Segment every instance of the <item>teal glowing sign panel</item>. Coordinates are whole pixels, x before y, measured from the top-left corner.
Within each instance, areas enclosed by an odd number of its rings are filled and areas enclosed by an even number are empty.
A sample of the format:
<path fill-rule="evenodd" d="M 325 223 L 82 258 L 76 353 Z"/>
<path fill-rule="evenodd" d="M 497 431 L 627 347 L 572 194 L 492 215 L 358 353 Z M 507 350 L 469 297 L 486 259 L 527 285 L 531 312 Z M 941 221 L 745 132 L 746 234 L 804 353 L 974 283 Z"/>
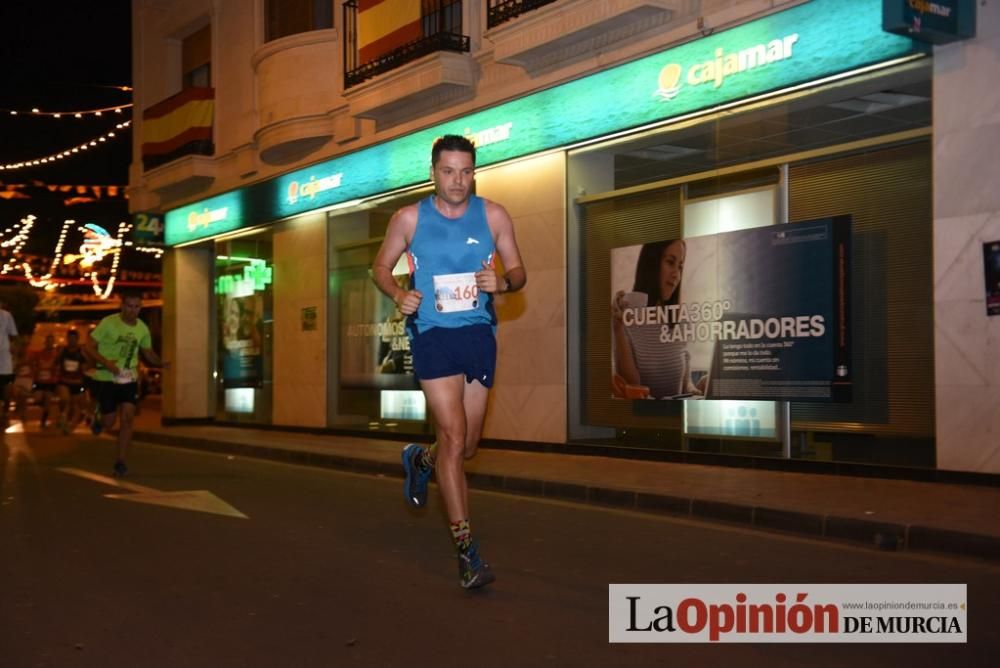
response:
<path fill-rule="evenodd" d="M 255 223 L 245 215 L 244 206 L 245 189 L 222 194 L 184 207 L 170 211 L 166 215 L 165 241 L 167 245 L 174 245 L 198 239 L 205 238 L 236 230 Z"/>
<path fill-rule="evenodd" d="M 258 224 L 428 181 L 432 141 L 445 133 L 471 136 L 477 143 L 477 164 L 483 166 L 661 121 L 711 107 L 913 53 L 917 47 L 910 39 L 882 31 L 882 0 L 817 0 L 605 71 L 447 122 L 249 187 L 253 218 L 243 225 Z M 170 235 L 171 217 L 167 217 L 167 240 L 198 237 Z M 218 233 L 204 227 L 202 237 Z"/>
<path fill-rule="evenodd" d="M 975 36 L 976 14 L 976 0 L 884 0 L 883 28 L 887 31 L 908 36 L 914 39 L 936 44 L 944 44 Z"/>

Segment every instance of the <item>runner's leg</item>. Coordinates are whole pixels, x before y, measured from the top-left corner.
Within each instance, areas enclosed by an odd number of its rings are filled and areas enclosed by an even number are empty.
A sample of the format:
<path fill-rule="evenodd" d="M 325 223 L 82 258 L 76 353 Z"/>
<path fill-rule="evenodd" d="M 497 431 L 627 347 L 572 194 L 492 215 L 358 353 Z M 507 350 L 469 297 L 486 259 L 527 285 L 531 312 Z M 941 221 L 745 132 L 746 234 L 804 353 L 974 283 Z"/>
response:
<path fill-rule="evenodd" d="M 70 411 L 70 407 L 72 399 L 68 385 L 63 384 L 56 385 L 56 395 L 58 402 L 57 406 L 58 414 L 57 424 L 63 432 L 68 432 L 68 428 Z"/>
<path fill-rule="evenodd" d="M 435 422 L 438 448 L 435 467 L 437 482 L 441 490 L 449 520 L 455 522 L 468 518 L 467 489 L 464 471 L 464 455 L 466 439 L 466 416 L 463 401 L 465 386 L 464 375 L 459 375 L 420 381 Z"/>
<path fill-rule="evenodd" d="M 134 403 L 124 402 L 119 405 L 120 418 L 120 422 L 117 440 L 118 460 L 124 462 L 126 459 L 127 451 L 131 441 L 133 428 L 133 421 L 136 407 Z"/>
<path fill-rule="evenodd" d="M 466 423 L 466 434 L 464 450 L 464 459 L 470 459 L 475 456 L 481 436 L 487 410 L 489 388 L 484 387 L 477 379 L 465 384 L 463 400 Z"/>
<path fill-rule="evenodd" d="M 84 393 L 74 388 L 70 395 L 68 402 L 68 411 L 67 424 L 70 430 L 74 429 L 79 421 L 82 414 L 83 416 L 85 395 Z"/>

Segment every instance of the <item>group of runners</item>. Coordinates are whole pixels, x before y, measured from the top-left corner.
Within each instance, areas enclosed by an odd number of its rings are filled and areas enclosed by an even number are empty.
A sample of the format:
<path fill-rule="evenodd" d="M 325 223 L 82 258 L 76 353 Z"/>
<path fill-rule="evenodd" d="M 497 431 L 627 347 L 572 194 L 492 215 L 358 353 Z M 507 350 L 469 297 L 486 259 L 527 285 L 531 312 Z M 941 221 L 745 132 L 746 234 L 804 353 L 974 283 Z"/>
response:
<path fill-rule="evenodd" d="M 97 435 L 118 423 L 116 457 L 112 472 L 118 477 L 127 473 L 126 455 L 131 443 L 133 423 L 139 399 L 139 357 L 153 365 L 162 365 L 161 359 L 152 349 L 150 330 L 138 316 L 141 309 L 141 295 L 135 292 L 122 291 L 120 313 L 105 317 L 89 334 L 85 343 L 81 345 L 79 331 L 68 331 L 66 345 L 59 349 L 53 336 L 47 336 L 42 350 L 30 353 L 25 349 L 18 351 L 16 363 L 12 361 L 18 335 L 16 324 L 10 313 L 0 306 L 0 393 L 3 397 L 2 427 L 6 431 L 10 404 L 13 399 L 21 423 L 26 424 L 27 399 L 31 398 L 41 406 L 40 426 L 45 428 L 51 415 L 56 411 L 57 425 L 68 435 L 82 420 L 89 419 L 91 432 Z"/>
<path fill-rule="evenodd" d="M 92 379 L 97 367 L 81 347 L 79 332 L 72 329 L 67 332 L 65 346 L 57 346 L 55 336 L 51 334 L 46 337 L 43 348 L 35 351 L 29 351 L 26 346 L 20 351 L 15 365 L 13 381 L 7 390 L 5 404 L 13 403 L 17 417 L 23 424 L 27 424 L 27 407 L 32 400 L 41 410 L 39 423 L 42 430 L 50 425 L 50 418 L 55 417 L 54 424 L 67 435 L 91 414 L 97 392 Z"/>

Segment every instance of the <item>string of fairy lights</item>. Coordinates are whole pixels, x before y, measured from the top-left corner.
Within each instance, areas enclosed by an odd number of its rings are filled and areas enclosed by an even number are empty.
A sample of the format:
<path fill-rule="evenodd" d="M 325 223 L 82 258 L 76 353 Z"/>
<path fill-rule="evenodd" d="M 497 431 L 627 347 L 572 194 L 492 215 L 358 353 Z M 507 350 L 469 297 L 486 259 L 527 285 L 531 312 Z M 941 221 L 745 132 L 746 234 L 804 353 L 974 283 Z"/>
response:
<path fill-rule="evenodd" d="M 115 129 L 92 137 L 83 142 L 53 153 L 16 161 L 6 162 L 0 161 L 0 171 L 8 171 L 45 165 L 63 160 L 119 137 L 115 130 L 127 130 L 131 125 L 131 119 L 116 123 Z M 45 117 L 57 119 L 84 119 L 88 117 L 121 116 L 127 111 L 133 109 L 133 104 L 129 103 L 96 108 L 63 110 L 44 110 L 38 106 L 27 109 L 0 108 L 0 115 L 5 114 L 16 117 Z M 127 86 L 116 86 L 112 88 L 131 93 L 132 88 Z"/>
<path fill-rule="evenodd" d="M 70 218 L 64 221 L 55 249 L 53 260 L 46 275 L 37 280 L 34 276 L 32 268 L 29 263 L 23 262 L 22 267 L 29 282 L 32 286 L 50 290 L 56 289 L 55 285 L 50 280 L 56 268 L 61 263 L 62 257 L 62 249 L 65 241 L 67 230 L 75 221 Z"/>
<path fill-rule="evenodd" d="M 117 135 L 115 131 L 110 131 L 77 145 L 70 147 L 59 152 L 15 163 L 0 163 L 0 171 L 8 171 L 15 170 L 27 167 L 37 166 L 64 159 L 78 153 L 89 149 L 116 137 Z M 116 129 L 127 129 L 131 124 L 131 120 L 116 124 Z"/>
<path fill-rule="evenodd" d="M 72 219 L 64 220 L 47 270 L 37 272 L 23 252 L 37 223 L 37 217 L 30 214 L 0 232 L 0 247 L 4 252 L 5 258 L 0 269 L 0 277 L 22 272 L 29 285 L 51 293 L 61 287 L 80 284 L 80 279 L 60 274 L 60 268 L 76 265 L 85 282 L 89 282 L 96 296 L 103 301 L 109 298 L 117 280 L 123 252 L 127 248 L 159 258 L 163 255 L 163 248 L 137 245 L 127 237 L 133 226 L 126 222 L 120 222 L 114 235 L 94 223 L 79 225 Z M 4 172 L 53 164 L 115 140 L 131 127 L 131 119 L 118 121 L 113 129 L 56 152 L 16 161 L 0 161 L 0 172 Z M 67 120 L 105 117 L 120 118 L 134 108 L 128 103 L 95 108 L 87 108 L 52 110 L 34 106 L 26 109 L 0 107 L 0 116 L 23 117 L 38 117 Z M 84 236 L 77 252 L 70 248 L 69 234 L 75 230 Z M 106 279 L 100 278 L 108 257 L 111 261 Z M 114 86 L 118 91 L 131 92 L 133 88 L 126 86 Z"/>
<path fill-rule="evenodd" d="M 57 276 L 58 268 L 62 265 L 78 264 L 85 279 L 90 282 L 94 292 L 101 300 L 109 299 L 118 276 L 119 267 L 124 249 L 129 248 L 152 255 L 159 259 L 163 253 L 163 248 L 137 245 L 126 237 L 133 227 L 127 222 L 119 223 L 117 233 L 113 236 L 100 226 L 90 223 L 75 227 L 84 237 L 78 253 L 66 253 L 67 236 L 76 224 L 76 220 L 68 219 L 63 222 L 48 270 L 44 275 L 37 275 L 29 262 L 23 260 L 21 252 L 31 236 L 31 232 L 37 219 L 34 215 L 27 215 L 17 223 L 0 232 L 0 248 L 10 249 L 9 259 L 0 267 L 0 275 L 7 275 L 11 272 L 20 269 L 31 286 L 50 292 L 69 285 L 77 284 L 78 280 Z M 109 255 L 112 259 L 107 281 L 101 285 L 99 264 Z"/>
<path fill-rule="evenodd" d="M 112 113 L 121 114 L 126 109 L 132 108 L 133 104 L 125 104 L 121 105 L 116 105 L 94 109 L 65 111 L 44 111 L 36 107 L 29 110 L 20 110 L 16 109 L 0 108 L 0 113 L 7 113 L 13 116 L 23 115 L 40 116 L 47 116 L 55 118 L 70 117 L 80 119 L 92 115 L 96 117 L 100 117 L 105 113 Z"/>
<path fill-rule="evenodd" d="M 29 215 L 21 219 L 20 223 L 12 226 L 0 233 L 0 247 L 10 249 L 10 260 L 4 263 L 0 271 L 0 275 L 5 275 L 13 268 L 13 264 L 20 255 L 21 251 L 29 237 L 30 231 L 34 225 L 36 219 L 34 215 Z M 8 240 L 7 236 L 13 232 L 17 232 L 12 236 Z"/>
<path fill-rule="evenodd" d="M 91 109 L 52 111 L 54 110 L 43 110 L 37 107 L 33 107 L 29 109 L 17 109 L 0 107 L 0 114 L 21 115 L 47 116 L 56 118 L 71 117 L 79 119 L 91 115 L 99 117 L 106 113 L 116 113 L 121 114 L 124 110 L 132 108 L 132 103 L 127 103 Z M 131 92 L 134 88 L 127 86 L 111 86 L 111 88 L 125 92 Z"/>

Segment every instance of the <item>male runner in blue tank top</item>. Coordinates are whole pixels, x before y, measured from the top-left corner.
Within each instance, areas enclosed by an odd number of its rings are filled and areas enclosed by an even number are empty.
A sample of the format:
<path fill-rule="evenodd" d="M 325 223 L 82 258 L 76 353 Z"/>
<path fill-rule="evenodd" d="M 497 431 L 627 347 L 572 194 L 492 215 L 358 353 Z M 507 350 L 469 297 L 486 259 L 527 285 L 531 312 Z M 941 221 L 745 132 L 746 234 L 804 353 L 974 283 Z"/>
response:
<path fill-rule="evenodd" d="M 494 294 L 522 289 L 526 280 L 511 218 L 501 205 L 471 194 L 475 168 L 475 147 L 467 138 L 455 134 L 439 138 L 433 146 L 431 172 L 436 194 L 399 210 L 391 219 L 384 240 L 373 264 L 373 279 L 380 290 L 391 298 L 406 317 L 414 370 L 435 420 L 437 443 L 425 449 L 414 443 L 405 446 L 402 456 L 406 477 L 404 495 L 410 506 L 421 507 L 426 504 L 428 479 L 435 468 L 457 550 L 461 583 L 464 588 L 482 587 L 495 579 L 471 537 L 464 460 L 475 455 L 486 415 L 488 392 L 493 383 L 496 357 Z M 411 275 L 410 290 L 398 286 L 391 273 L 404 251 L 408 257 Z M 498 253 L 506 273 L 498 277 L 494 262 Z"/>

